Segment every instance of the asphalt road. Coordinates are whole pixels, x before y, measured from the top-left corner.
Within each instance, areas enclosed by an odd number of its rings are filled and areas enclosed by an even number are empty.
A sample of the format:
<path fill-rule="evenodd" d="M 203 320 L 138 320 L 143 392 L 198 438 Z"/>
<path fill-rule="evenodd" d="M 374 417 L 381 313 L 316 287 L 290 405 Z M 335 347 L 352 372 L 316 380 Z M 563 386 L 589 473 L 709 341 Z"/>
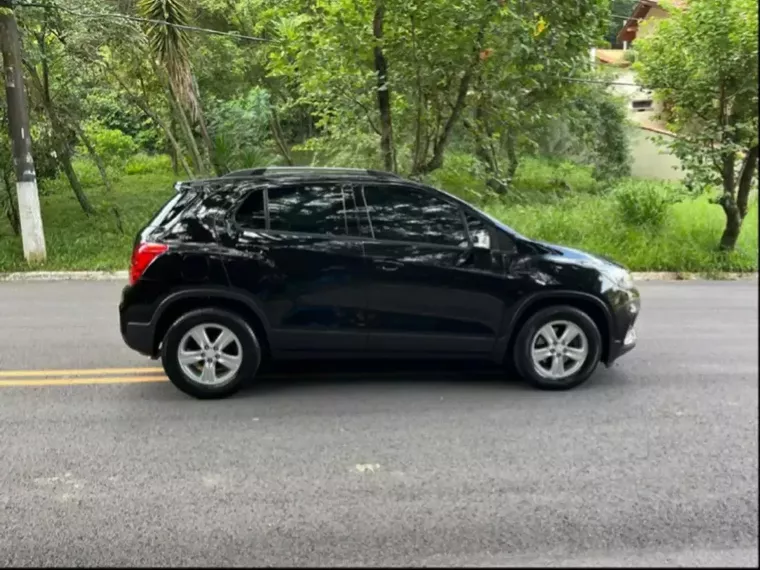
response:
<path fill-rule="evenodd" d="M 155 373 L 113 371 L 113 385 L 74 384 L 73 375 L 107 378 L 107 371 L 86 373 L 86 369 L 156 367 L 121 345 L 115 308 L 121 283 L 0 283 L 0 565 L 373 565 L 756 566 L 758 562 L 758 283 L 643 283 L 639 348 L 577 390 L 558 394 L 537 392 L 484 371 L 419 369 L 378 371 L 321 365 L 310 374 L 287 369 L 231 400 L 203 403 L 186 397 L 165 382 L 126 383 Z"/>

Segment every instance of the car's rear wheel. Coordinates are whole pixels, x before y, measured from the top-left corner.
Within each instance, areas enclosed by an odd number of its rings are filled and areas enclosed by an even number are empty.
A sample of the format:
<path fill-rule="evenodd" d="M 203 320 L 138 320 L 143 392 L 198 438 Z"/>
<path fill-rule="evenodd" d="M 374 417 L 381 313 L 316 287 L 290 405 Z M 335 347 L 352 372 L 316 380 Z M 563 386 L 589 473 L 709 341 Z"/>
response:
<path fill-rule="evenodd" d="M 519 374 L 526 380 L 537 388 L 548 390 L 565 390 L 573 388 L 585 382 L 597 368 L 602 352 L 602 339 L 598 328 L 592 319 L 584 312 L 571 306 L 554 306 L 540 310 L 530 317 L 519 332 L 514 348 L 514 361 Z"/>
<path fill-rule="evenodd" d="M 164 369 L 171 382 L 180 390 L 199 399 L 214 399 L 227 397 L 238 391 L 246 381 L 255 375 L 261 362 L 261 349 L 255 334 L 249 325 L 241 318 L 227 311 L 219 309 L 199 309 L 182 316 L 168 329 L 162 344 L 162 361 Z"/>

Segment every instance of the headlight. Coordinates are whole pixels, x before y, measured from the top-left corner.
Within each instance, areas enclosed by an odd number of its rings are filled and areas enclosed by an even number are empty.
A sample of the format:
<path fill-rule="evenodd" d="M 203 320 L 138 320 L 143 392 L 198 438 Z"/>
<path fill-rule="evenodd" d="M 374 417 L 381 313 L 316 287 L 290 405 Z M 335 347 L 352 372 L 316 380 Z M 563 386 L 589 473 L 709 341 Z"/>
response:
<path fill-rule="evenodd" d="M 607 266 L 602 269 L 602 274 L 619 287 L 623 289 L 630 289 L 634 288 L 634 282 L 630 272 L 624 269 L 613 266 Z"/>

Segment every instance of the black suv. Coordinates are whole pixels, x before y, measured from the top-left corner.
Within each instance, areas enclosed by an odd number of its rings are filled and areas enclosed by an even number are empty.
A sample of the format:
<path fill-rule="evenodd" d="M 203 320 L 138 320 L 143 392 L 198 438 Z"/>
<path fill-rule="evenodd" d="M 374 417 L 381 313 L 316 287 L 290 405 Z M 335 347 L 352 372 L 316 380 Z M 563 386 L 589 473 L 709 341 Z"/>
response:
<path fill-rule="evenodd" d="M 168 377 L 179 389 L 200 399 L 230 396 L 258 372 L 263 359 L 330 358 L 483 359 L 504 365 L 540 389 L 569 389 L 589 378 L 600 361 L 608 365 L 636 344 L 635 322 L 641 305 L 629 272 L 615 263 L 575 250 L 529 239 L 456 197 L 392 174 L 366 170 L 289 167 L 237 171 L 223 177 L 176 184 L 176 193 L 137 237 L 131 262 L 130 284 L 124 289 L 120 306 L 120 329 L 125 342 L 138 352 L 161 360 Z"/>

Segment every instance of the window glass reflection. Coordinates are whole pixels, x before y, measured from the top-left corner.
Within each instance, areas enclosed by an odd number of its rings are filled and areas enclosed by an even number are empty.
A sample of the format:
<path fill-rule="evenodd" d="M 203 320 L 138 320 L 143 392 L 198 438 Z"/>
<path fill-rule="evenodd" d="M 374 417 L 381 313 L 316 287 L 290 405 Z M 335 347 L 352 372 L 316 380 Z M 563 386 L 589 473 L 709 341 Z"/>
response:
<path fill-rule="evenodd" d="M 409 188 L 364 186 L 364 193 L 372 229 L 375 239 L 464 247 L 468 246 L 467 236 L 459 208 L 455 205 L 418 190 Z"/>

